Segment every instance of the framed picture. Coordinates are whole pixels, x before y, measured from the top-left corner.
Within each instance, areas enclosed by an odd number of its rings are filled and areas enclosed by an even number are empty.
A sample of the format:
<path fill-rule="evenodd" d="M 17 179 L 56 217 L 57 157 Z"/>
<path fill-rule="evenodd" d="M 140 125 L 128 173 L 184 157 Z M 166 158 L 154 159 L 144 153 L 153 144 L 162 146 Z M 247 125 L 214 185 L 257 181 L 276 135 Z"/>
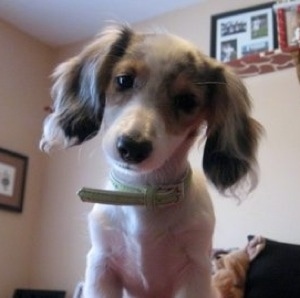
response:
<path fill-rule="evenodd" d="M 277 40 L 276 17 L 273 8 L 274 2 L 269 2 L 269 3 L 229 12 L 213 15 L 211 19 L 211 56 L 222 62 L 227 62 L 244 57 L 245 56 L 262 52 L 271 51 L 277 48 Z"/>
<path fill-rule="evenodd" d="M 277 16 L 277 27 L 279 40 L 279 44 L 280 48 L 284 51 L 291 51 L 298 50 L 300 46 L 300 1 L 288 1 L 286 2 L 279 3 L 274 6 Z"/>
<path fill-rule="evenodd" d="M 26 178 L 28 159 L 27 157 L 15 152 L 0 148 L 0 208 L 1 208 L 16 212 L 22 212 Z"/>

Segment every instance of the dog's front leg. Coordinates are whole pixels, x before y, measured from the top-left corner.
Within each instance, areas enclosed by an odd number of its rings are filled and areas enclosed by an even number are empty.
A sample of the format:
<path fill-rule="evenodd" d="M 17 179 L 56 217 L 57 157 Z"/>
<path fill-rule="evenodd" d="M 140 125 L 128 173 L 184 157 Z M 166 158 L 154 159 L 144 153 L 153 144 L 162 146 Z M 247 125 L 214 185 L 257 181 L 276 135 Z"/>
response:
<path fill-rule="evenodd" d="M 110 266 L 106 258 L 102 256 L 97 253 L 92 249 L 89 253 L 87 257 L 87 264 L 85 280 L 84 289 L 84 298 L 122 298 L 123 287 L 121 282 L 117 275 Z"/>
<path fill-rule="evenodd" d="M 178 290 L 174 298 L 221 298 L 218 294 L 216 290 L 212 285 L 211 272 L 211 264 L 210 251 L 211 243 L 210 245 L 211 234 L 209 228 L 204 233 L 202 232 L 200 237 L 198 233 L 195 234 L 186 232 L 181 241 L 186 244 L 185 250 L 186 256 L 189 261 L 187 264 L 186 269 L 182 274 L 182 281 Z"/>

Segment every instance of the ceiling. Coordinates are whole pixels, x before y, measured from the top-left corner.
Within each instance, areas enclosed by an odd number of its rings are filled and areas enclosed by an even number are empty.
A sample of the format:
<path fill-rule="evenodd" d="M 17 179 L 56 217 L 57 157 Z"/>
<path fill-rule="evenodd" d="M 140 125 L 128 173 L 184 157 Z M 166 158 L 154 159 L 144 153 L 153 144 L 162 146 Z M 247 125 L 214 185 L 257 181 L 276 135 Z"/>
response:
<path fill-rule="evenodd" d="M 52 46 L 59 46 L 83 40 L 95 35 L 103 25 L 109 21 L 113 21 L 131 23 L 139 22 L 170 11 L 174 10 L 205 1 L 203 0 L 0 0 L 0 18 L 42 41 Z"/>

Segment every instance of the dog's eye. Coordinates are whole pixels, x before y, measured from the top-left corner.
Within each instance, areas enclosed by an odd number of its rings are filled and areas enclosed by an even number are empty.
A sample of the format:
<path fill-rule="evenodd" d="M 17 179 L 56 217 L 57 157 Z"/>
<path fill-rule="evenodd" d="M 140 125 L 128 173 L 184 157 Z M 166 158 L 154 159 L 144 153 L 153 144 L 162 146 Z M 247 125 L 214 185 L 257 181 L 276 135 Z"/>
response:
<path fill-rule="evenodd" d="M 133 75 L 129 75 L 125 74 L 126 75 L 120 75 L 116 77 L 116 81 L 117 87 L 120 91 L 126 90 L 132 88 L 134 84 L 134 77 Z"/>
<path fill-rule="evenodd" d="M 175 102 L 175 108 L 187 114 L 188 114 L 192 113 L 197 106 L 197 102 L 195 96 L 192 94 L 183 94 L 179 95 L 174 98 Z"/>

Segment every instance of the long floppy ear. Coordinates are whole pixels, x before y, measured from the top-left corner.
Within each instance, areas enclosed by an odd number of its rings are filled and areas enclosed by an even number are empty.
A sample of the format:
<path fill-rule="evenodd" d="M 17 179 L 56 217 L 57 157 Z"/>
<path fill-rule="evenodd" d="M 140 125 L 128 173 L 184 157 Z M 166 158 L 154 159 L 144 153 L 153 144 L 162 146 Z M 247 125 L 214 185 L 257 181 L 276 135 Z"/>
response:
<path fill-rule="evenodd" d="M 51 94 L 54 101 L 54 111 L 45 119 L 43 136 L 40 142 L 41 150 L 48 151 L 55 146 L 60 146 L 64 148 L 79 144 L 95 136 L 100 128 L 105 106 L 105 91 L 110 80 L 113 67 L 124 54 L 131 38 L 132 32 L 129 28 L 125 27 L 107 29 L 92 43 L 88 46 L 77 56 L 58 66 L 53 75 L 54 83 Z"/>
<path fill-rule="evenodd" d="M 255 169 L 256 165 L 256 155 L 258 139 L 262 130 L 261 125 L 256 121 L 250 117 L 251 105 L 248 93 L 244 85 L 239 78 L 226 67 L 221 65 L 218 65 L 214 64 L 213 77 L 215 84 L 212 91 L 209 92 L 209 110 L 207 134 L 207 138 L 204 151 L 203 162 L 203 167 L 206 175 L 221 192 L 228 190 L 233 190 L 243 180 L 247 177 L 248 191 L 250 191 L 256 186 L 257 176 Z"/>

